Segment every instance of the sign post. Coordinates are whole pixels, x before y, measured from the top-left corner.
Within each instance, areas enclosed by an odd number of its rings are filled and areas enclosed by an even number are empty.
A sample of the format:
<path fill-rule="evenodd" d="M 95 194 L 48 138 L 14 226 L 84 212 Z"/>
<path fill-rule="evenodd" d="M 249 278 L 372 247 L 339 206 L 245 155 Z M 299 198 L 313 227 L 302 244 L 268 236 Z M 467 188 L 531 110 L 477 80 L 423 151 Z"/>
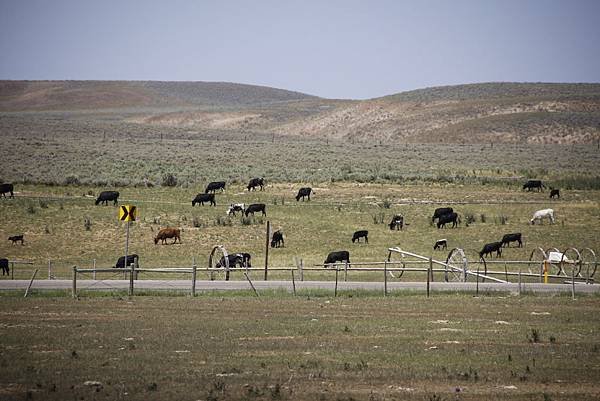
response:
<path fill-rule="evenodd" d="M 131 221 L 135 221 L 137 216 L 137 210 L 136 206 L 130 205 L 122 205 L 119 209 L 119 219 L 126 222 L 126 242 L 125 247 L 124 268 L 126 268 L 128 264 L 128 257 L 129 235 Z M 135 277 L 132 270 L 130 280 L 130 292 L 132 292 L 133 277 Z"/>

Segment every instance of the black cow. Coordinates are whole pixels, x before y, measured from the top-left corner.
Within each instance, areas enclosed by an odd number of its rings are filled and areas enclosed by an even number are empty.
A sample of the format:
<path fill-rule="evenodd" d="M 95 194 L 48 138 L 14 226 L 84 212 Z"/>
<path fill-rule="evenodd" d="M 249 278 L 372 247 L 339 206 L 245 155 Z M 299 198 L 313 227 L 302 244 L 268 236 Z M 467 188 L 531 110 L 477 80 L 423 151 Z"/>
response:
<path fill-rule="evenodd" d="M 354 242 L 356 241 L 360 242 L 360 238 L 365 238 L 365 241 L 368 245 L 368 231 L 366 230 L 361 230 L 354 232 L 352 239 L 352 243 L 356 243 Z"/>
<path fill-rule="evenodd" d="M 503 236 L 501 242 L 503 246 L 508 245 L 506 246 L 510 246 L 510 242 L 514 242 L 517 241 L 518 243 L 518 247 L 522 247 L 523 246 L 522 241 L 522 234 L 520 233 L 510 233 L 512 234 L 507 234 Z"/>
<path fill-rule="evenodd" d="M 277 247 L 278 248 L 282 246 L 285 247 L 284 238 L 283 233 L 279 230 L 278 230 L 273 233 L 271 241 L 271 247 L 273 248 Z"/>
<path fill-rule="evenodd" d="M 138 261 L 138 266 L 139 264 L 139 258 L 137 254 L 130 254 L 132 255 L 127 255 L 127 266 L 125 266 L 125 256 L 120 256 L 116 264 L 113 268 L 124 268 L 134 263 L 136 258 Z"/>
<path fill-rule="evenodd" d="M 22 235 L 17 235 L 8 237 L 8 240 L 12 241 L 13 246 L 14 245 L 18 242 L 20 241 L 22 246 L 23 244 L 24 246 L 24 235 L 20 234 Z"/>
<path fill-rule="evenodd" d="M 210 202 L 211 207 L 212 206 L 216 206 L 215 195 L 214 193 L 209 194 L 207 193 L 200 193 L 196 195 L 196 196 L 192 201 L 192 206 L 196 206 L 194 205 L 197 204 L 204 205 L 204 202 Z"/>
<path fill-rule="evenodd" d="M 439 216 L 437 224 L 437 228 L 439 229 L 442 227 L 446 228 L 445 227 L 446 224 L 451 222 L 452 224 L 452 228 L 455 228 L 460 222 L 460 218 L 459 218 L 457 213 L 455 212 L 451 212 L 453 213 L 446 214 Z"/>
<path fill-rule="evenodd" d="M 95 205 L 97 205 L 101 203 L 101 201 L 104 205 L 108 205 L 108 201 L 113 201 L 115 206 L 116 205 L 117 205 L 119 195 L 120 195 L 118 191 L 104 191 L 99 194 L 99 195 L 95 202 Z"/>
<path fill-rule="evenodd" d="M 486 255 L 491 255 L 491 253 L 496 252 L 497 257 L 501 257 L 502 247 L 503 242 L 495 242 L 484 245 L 483 249 L 479 253 L 480 258 L 484 258 L 482 257 Z"/>
<path fill-rule="evenodd" d="M 266 205 L 261 203 L 262 204 L 250 204 L 246 209 L 244 213 L 247 218 L 250 212 L 253 216 L 255 212 L 262 212 L 262 216 L 266 216 Z"/>
<path fill-rule="evenodd" d="M 205 193 L 213 192 L 213 193 L 220 189 L 223 191 L 225 190 L 225 183 L 224 181 L 221 181 L 217 182 L 210 182 L 207 186 L 205 190 Z"/>
<path fill-rule="evenodd" d="M 246 267 L 251 268 L 251 255 L 248 253 L 236 253 L 227 255 L 227 265 L 224 258 L 224 257 L 219 260 L 216 265 L 217 268 L 226 267 L 224 266 L 228 265 L 231 269 L 238 267 L 241 268 Z"/>
<path fill-rule="evenodd" d="M 528 180 L 523 186 L 523 190 L 528 189 L 526 190 L 530 191 L 535 188 L 539 191 L 543 190 L 544 186 L 541 180 Z"/>
<path fill-rule="evenodd" d="M 0 184 L 0 195 L 2 195 L 2 197 L 6 197 L 6 193 L 10 193 L 10 198 L 14 198 L 14 194 L 13 192 L 14 188 L 13 184 L 9 183 L 2 183 L 4 184 Z"/>
<path fill-rule="evenodd" d="M 330 252 L 324 262 L 324 267 L 327 267 L 328 264 L 332 264 L 336 262 L 346 262 L 350 265 L 349 252 L 347 251 L 337 251 L 333 252 Z"/>
<path fill-rule="evenodd" d="M 556 197 L 560 199 L 560 191 L 559 189 L 551 188 L 550 195 L 549 197 L 552 198 Z"/>
<path fill-rule="evenodd" d="M 296 200 L 299 201 L 301 197 L 304 202 L 304 197 L 308 197 L 308 201 L 310 201 L 310 197 L 311 191 L 314 195 L 314 191 L 309 187 L 302 187 L 304 188 L 300 188 L 296 197 Z"/>
<path fill-rule="evenodd" d="M 10 270 L 9 267 L 9 263 L 8 259 L 4 258 L 3 258 L 1 259 L 0 260 L 0 268 L 2 271 L 2 275 L 9 275 Z"/>
<path fill-rule="evenodd" d="M 432 217 L 432 222 L 434 222 L 436 218 L 440 218 L 441 216 L 453 213 L 453 208 L 449 207 L 445 207 L 443 208 L 439 208 L 435 209 L 434 213 Z"/>
<path fill-rule="evenodd" d="M 394 215 L 389 225 L 390 230 L 394 230 L 394 229 L 398 230 L 402 230 L 403 228 L 404 223 L 403 216 L 401 215 Z"/>
<path fill-rule="evenodd" d="M 262 178 L 252 178 L 249 182 L 249 183 L 247 187 L 248 191 L 252 190 L 256 190 L 254 189 L 259 186 L 261 191 L 264 189 L 264 178 L 260 177 Z"/>
<path fill-rule="evenodd" d="M 446 249 L 447 247 L 447 239 L 441 239 L 437 240 L 433 247 L 434 250 L 442 249 Z"/>

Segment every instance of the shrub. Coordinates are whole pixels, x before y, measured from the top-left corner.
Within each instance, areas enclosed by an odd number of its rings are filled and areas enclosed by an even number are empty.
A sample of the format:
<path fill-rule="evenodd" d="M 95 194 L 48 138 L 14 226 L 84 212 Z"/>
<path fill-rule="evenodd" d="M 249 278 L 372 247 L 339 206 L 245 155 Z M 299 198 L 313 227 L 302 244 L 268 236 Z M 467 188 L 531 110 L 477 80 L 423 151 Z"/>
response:
<path fill-rule="evenodd" d="M 48 208 L 48 202 L 45 200 L 40 199 L 39 202 L 39 203 L 40 208 L 44 208 L 42 209 Z"/>
<path fill-rule="evenodd" d="M 163 176 L 161 186 L 173 187 L 177 185 L 177 179 L 172 173 L 168 173 Z"/>
<path fill-rule="evenodd" d="M 80 181 L 78 177 L 73 175 L 70 175 L 66 177 L 64 182 L 66 186 L 67 185 L 80 185 Z"/>
<path fill-rule="evenodd" d="M 89 217 L 85 217 L 84 220 L 84 226 L 86 230 L 86 231 L 90 231 L 92 226 L 91 218 Z"/>

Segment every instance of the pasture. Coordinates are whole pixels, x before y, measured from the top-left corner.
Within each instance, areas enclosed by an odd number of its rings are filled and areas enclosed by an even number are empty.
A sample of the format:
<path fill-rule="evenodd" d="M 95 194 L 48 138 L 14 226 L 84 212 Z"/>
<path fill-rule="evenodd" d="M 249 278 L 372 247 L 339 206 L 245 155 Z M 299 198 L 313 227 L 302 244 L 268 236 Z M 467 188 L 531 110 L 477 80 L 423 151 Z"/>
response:
<path fill-rule="evenodd" d="M 25 299 L 3 295 L 1 299 L 0 396 L 3 400 L 123 400 L 402 400 L 591 400 L 600 398 L 600 389 L 597 379 L 600 374 L 600 318 L 597 312 L 600 300 L 597 296 L 583 296 L 574 301 L 564 296 L 483 296 L 440 294 L 428 299 L 422 295 L 400 294 L 385 298 L 358 292 L 347 293 L 338 298 L 308 293 L 295 297 L 282 293 L 263 294 L 260 299 L 243 293 L 184 297 L 88 297 L 81 299 L 36 297 Z"/>
<path fill-rule="evenodd" d="M 191 267 L 193 257 L 200 268 L 207 266 L 208 255 L 215 244 L 223 245 L 231 252 L 250 252 L 254 267 L 264 267 L 266 220 L 270 221 L 273 230 L 280 229 L 285 233 L 285 248 L 269 249 L 269 266 L 294 266 L 300 258 L 306 266 L 322 264 L 329 251 L 349 250 L 353 262 L 385 260 L 388 247 L 398 246 L 403 249 L 444 260 L 448 251 L 433 251 L 433 243 L 440 238 L 447 238 L 449 248 L 460 247 L 474 260 L 485 243 L 499 241 L 506 233 L 523 232 L 524 248 L 512 246 L 504 250 L 502 259 L 527 260 L 535 247 L 549 248 L 586 247 L 598 250 L 599 226 L 598 190 L 565 190 L 560 200 L 549 200 L 547 192 L 522 192 L 518 184 L 511 188 L 490 185 L 325 183 L 316 185 L 312 201 L 298 202 L 294 199 L 297 189 L 305 184 L 268 184 L 265 191 L 248 191 L 240 184 L 228 185 L 225 192 L 216 194 L 217 206 L 192 206 L 191 201 L 205 186 L 193 188 L 167 187 L 141 188 L 121 187 L 119 202 L 137 205 L 140 216 L 131 229 L 130 252 L 140 254 L 140 267 Z M 102 188 L 78 186 L 19 185 L 17 197 L 0 201 L 0 217 L 5 223 L 0 228 L 0 236 L 4 238 L 19 233 L 25 234 L 25 246 L 13 245 L 7 240 L 0 241 L 0 254 L 11 259 L 34 261 L 33 267 L 45 268 L 51 259 L 56 277 L 69 278 L 71 266 L 90 267 L 95 258 L 97 267 L 111 267 L 124 252 L 125 224 L 117 220 L 118 208 L 114 206 L 94 206 L 94 197 Z M 453 206 L 462 217 L 463 223 L 457 228 L 438 229 L 430 222 L 433 209 L 443 205 Z M 226 217 L 226 211 L 230 203 L 266 203 L 267 217 L 257 214 L 254 218 Z M 153 239 L 160 227 L 181 227 L 182 244 L 155 245 Z M 557 224 L 528 225 L 534 210 L 554 207 Z M 402 231 L 391 231 L 387 225 L 394 214 L 403 214 L 407 224 Z M 369 244 L 350 242 L 355 230 L 369 230 Z M 31 275 L 31 267 L 21 268 L 23 279 Z M 474 220 L 467 227 L 467 218 Z"/>

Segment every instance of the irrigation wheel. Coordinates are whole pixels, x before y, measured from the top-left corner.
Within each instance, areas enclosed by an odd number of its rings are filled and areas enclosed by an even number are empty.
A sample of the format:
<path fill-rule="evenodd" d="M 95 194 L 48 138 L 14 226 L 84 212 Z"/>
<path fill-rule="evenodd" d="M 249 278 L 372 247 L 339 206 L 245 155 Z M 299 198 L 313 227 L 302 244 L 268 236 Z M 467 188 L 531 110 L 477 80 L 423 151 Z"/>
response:
<path fill-rule="evenodd" d="M 209 274 L 210 280 L 221 279 L 229 280 L 229 269 L 230 271 L 229 263 L 228 254 L 224 246 L 218 245 L 214 246 L 209 256 L 208 266 L 209 270 Z"/>
<path fill-rule="evenodd" d="M 581 257 L 583 272 L 583 274 L 590 278 L 593 278 L 597 268 L 598 263 L 596 255 L 594 251 L 590 248 L 583 248 L 581 252 Z"/>
<path fill-rule="evenodd" d="M 445 281 L 459 281 L 463 282 L 467 281 L 467 259 L 464 252 L 461 248 L 455 248 L 450 251 L 446 260 L 445 271 Z"/>
<path fill-rule="evenodd" d="M 578 250 L 574 248 L 567 248 L 562 254 L 561 262 L 559 266 L 561 270 L 566 276 L 571 277 L 571 275 L 578 277 L 580 273 L 581 269 L 581 256 Z"/>
<path fill-rule="evenodd" d="M 543 264 L 546 259 L 547 261 L 547 255 L 545 251 L 540 247 L 536 247 L 531 253 L 529 259 L 530 262 L 537 262 L 540 264 L 535 264 L 533 265 L 531 263 L 527 265 L 529 274 L 543 274 Z M 532 266 L 536 266 L 538 270 L 534 272 L 532 269 Z"/>
<path fill-rule="evenodd" d="M 394 264 L 389 267 L 391 268 L 397 268 L 399 267 L 403 269 L 406 267 L 404 258 L 405 260 L 404 254 L 390 251 L 389 252 L 387 260 L 389 262 L 399 262 L 399 265 L 398 263 L 394 263 Z M 394 271 L 388 270 L 388 274 L 393 278 L 398 278 L 398 279 L 403 276 L 404 270 L 398 271 Z M 395 259 L 392 258 L 392 254 L 395 254 L 400 256 Z"/>

